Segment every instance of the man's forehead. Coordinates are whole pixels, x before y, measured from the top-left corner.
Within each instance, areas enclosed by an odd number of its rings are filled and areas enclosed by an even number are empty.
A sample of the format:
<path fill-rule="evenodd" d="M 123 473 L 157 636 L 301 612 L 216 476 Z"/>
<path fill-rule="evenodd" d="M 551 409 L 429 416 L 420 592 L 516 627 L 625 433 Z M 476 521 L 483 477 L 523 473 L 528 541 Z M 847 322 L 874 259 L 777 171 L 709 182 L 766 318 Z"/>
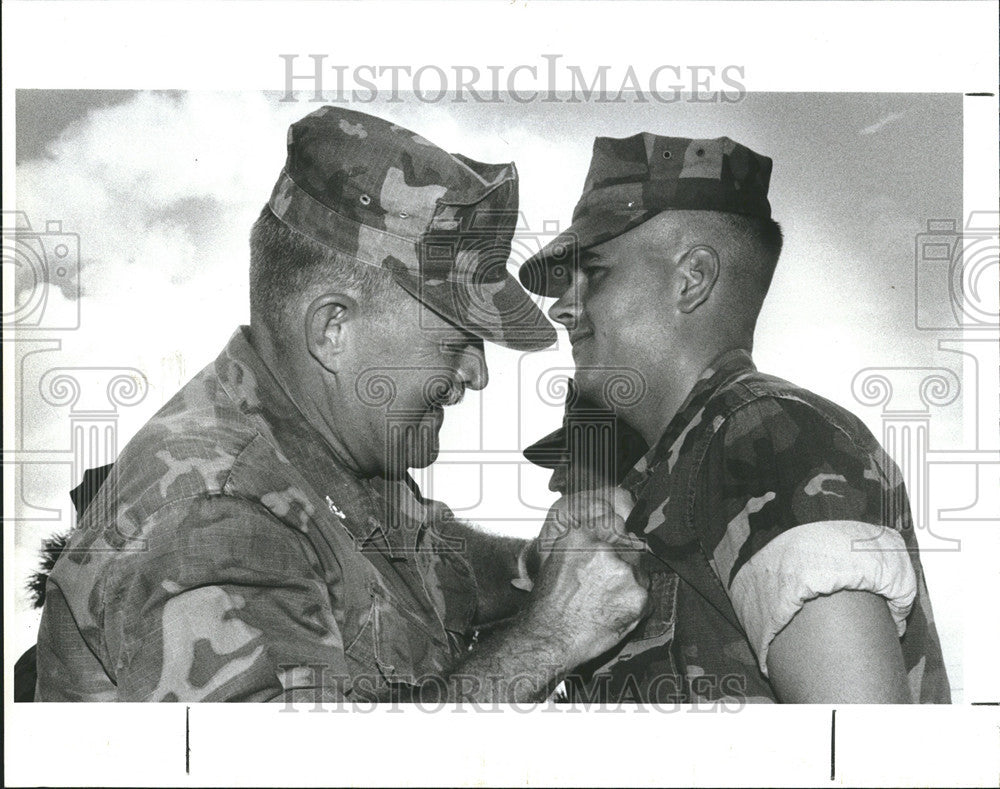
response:
<path fill-rule="evenodd" d="M 581 250 L 577 256 L 577 264 L 582 267 L 591 264 L 599 263 L 605 265 L 614 265 L 620 258 L 620 253 L 619 237 L 602 243 L 596 246 Z"/>
<path fill-rule="evenodd" d="M 578 251 L 577 260 L 580 265 L 597 262 L 610 265 L 628 258 L 638 252 L 649 249 L 656 250 L 678 239 L 678 234 L 691 212 L 671 211 L 667 210 L 659 213 L 643 223 L 597 245 Z"/>
<path fill-rule="evenodd" d="M 580 265 L 598 262 L 610 265 L 621 259 L 621 253 L 634 239 L 634 232 L 640 228 L 634 228 L 620 235 L 594 246 L 579 251 L 577 258 Z"/>

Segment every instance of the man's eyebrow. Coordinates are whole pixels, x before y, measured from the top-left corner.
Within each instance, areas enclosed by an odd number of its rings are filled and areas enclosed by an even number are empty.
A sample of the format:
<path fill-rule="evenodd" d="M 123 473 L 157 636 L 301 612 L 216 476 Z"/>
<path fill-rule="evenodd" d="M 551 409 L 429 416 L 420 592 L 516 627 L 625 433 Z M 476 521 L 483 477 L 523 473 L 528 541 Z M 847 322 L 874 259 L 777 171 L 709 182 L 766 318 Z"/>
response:
<path fill-rule="evenodd" d="M 579 252 L 578 259 L 579 264 L 583 264 L 601 260 L 602 256 L 598 253 L 592 250 L 583 250 Z"/>
<path fill-rule="evenodd" d="M 452 345 L 471 346 L 483 350 L 484 348 L 484 342 L 482 338 L 462 328 L 455 326 L 457 332 L 448 336 L 443 342 Z"/>
<path fill-rule="evenodd" d="M 454 323 L 450 319 L 445 319 L 447 326 L 442 329 L 439 335 L 441 343 L 445 343 L 453 345 L 467 345 L 476 347 L 480 349 L 484 349 L 484 341 L 481 337 Z"/>

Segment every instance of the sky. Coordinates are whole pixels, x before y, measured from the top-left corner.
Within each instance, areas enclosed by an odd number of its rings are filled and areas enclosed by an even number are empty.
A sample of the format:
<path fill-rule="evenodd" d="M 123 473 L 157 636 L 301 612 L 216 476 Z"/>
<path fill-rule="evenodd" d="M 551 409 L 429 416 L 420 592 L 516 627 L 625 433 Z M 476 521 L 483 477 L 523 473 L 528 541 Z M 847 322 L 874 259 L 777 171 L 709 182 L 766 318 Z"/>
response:
<path fill-rule="evenodd" d="M 247 320 L 247 233 L 283 165 L 287 125 L 319 105 L 280 101 L 280 94 L 238 92 L 18 91 L 16 103 L 17 209 L 24 212 L 45 249 L 52 250 L 69 233 L 79 238 L 79 262 L 50 290 L 45 319 L 80 314 L 77 328 L 36 333 L 61 344 L 18 359 L 18 450 L 37 454 L 38 462 L 20 466 L 15 575 L 19 589 L 31 570 L 41 537 L 71 526 L 68 496 L 72 475 L 69 405 L 54 405 L 41 395 L 55 367 L 91 368 L 75 375 L 102 394 L 112 368 L 128 368 L 149 384 L 144 398 L 117 411 L 118 448 L 188 379 L 214 359 L 236 327 Z M 882 408 L 859 400 L 856 375 L 869 368 L 949 368 L 957 381 L 967 378 L 961 355 L 939 348 L 939 341 L 959 334 L 920 328 L 922 310 L 941 314 L 948 297 L 937 279 L 917 287 L 928 263 L 915 257 L 929 220 L 963 220 L 962 187 L 963 149 L 962 98 L 956 94 L 750 94 L 737 103 L 613 104 L 593 103 L 422 103 L 409 96 L 355 107 L 394 120 L 445 148 L 482 161 L 515 161 L 520 174 L 522 222 L 510 268 L 568 223 L 587 169 L 593 136 L 624 137 L 643 131 L 686 137 L 728 136 L 774 159 L 770 196 L 774 216 L 784 228 L 787 243 L 760 321 L 755 347 L 757 367 L 812 389 L 859 414 L 876 436 L 883 436 Z M 556 348 L 528 356 L 489 345 L 490 386 L 449 411 L 442 432 L 442 458 L 432 469 L 415 474 L 425 493 L 448 503 L 460 515 L 494 532 L 532 536 L 554 496 L 546 490 L 548 473 L 519 461 L 519 450 L 558 425 L 562 413 L 557 381 L 573 369 L 564 331 Z M 961 691 L 962 593 L 963 557 L 954 551 L 928 554 L 925 565 L 953 684 Z M 966 391 L 931 412 L 929 442 L 935 450 L 957 450 L 970 445 Z M 19 594 L 17 644 L 31 644 L 38 619 Z M 968 506 L 970 501 L 947 497 L 951 483 L 930 481 L 931 510 Z M 30 298 L 31 282 L 21 278 L 4 307 L 6 315 Z"/>

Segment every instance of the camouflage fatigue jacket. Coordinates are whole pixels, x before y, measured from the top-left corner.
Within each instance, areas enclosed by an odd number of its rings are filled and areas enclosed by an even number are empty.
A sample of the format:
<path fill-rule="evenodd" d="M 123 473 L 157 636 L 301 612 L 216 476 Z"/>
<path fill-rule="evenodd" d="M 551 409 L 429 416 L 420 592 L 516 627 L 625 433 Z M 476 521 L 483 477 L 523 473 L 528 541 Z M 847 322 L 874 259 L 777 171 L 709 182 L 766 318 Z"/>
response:
<path fill-rule="evenodd" d="M 81 520 L 50 576 L 38 643 L 38 700 L 188 701 L 385 698 L 424 675 L 441 673 L 465 651 L 478 600 L 472 568 L 438 526 L 452 514 L 443 504 L 422 499 L 412 481 L 360 480 L 348 471 L 296 409 L 240 329 L 214 363 L 197 375 L 141 429 L 123 450 L 111 474 Z"/>
<path fill-rule="evenodd" d="M 767 676 L 766 655 L 771 641 L 807 599 L 845 589 L 873 591 L 886 599 L 896 622 L 914 701 L 946 703 L 951 699 L 906 497 L 898 469 L 859 419 L 838 406 L 783 380 L 757 372 L 746 350 L 724 353 L 707 369 L 656 445 L 636 465 L 621 484 L 637 499 L 626 528 L 646 539 L 648 551 L 641 559 L 653 580 L 653 612 L 624 643 L 585 667 L 569 686 L 573 700 L 726 704 L 777 701 Z"/>

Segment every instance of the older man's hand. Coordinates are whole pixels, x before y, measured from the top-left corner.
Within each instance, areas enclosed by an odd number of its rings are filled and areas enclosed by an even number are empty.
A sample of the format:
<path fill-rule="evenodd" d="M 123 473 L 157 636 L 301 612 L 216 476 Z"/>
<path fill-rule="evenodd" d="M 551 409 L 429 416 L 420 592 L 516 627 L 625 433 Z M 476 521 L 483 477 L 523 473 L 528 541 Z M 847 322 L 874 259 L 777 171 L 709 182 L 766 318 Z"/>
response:
<path fill-rule="evenodd" d="M 638 557 L 633 551 L 623 555 L 618 548 L 583 528 L 570 528 L 555 540 L 539 574 L 526 614 L 530 628 L 560 642 L 572 668 L 610 649 L 635 628 L 647 610 L 649 579 L 639 567 L 637 560 L 629 561 L 626 556 Z"/>
<path fill-rule="evenodd" d="M 624 524 L 632 508 L 633 502 L 631 497 L 626 491 L 616 487 L 605 487 L 561 497 L 551 508 L 538 538 L 538 553 L 543 564 L 549 556 L 559 538 L 574 530 L 584 532 L 614 548 L 623 559 L 633 564 L 645 549 L 644 541 L 625 531 Z"/>
<path fill-rule="evenodd" d="M 624 525 L 633 503 L 628 493 L 618 488 L 608 487 L 564 496 L 551 508 L 538 538 L 538 548 L 541 565 L 528 613 L 561 639 L 580 664 L 614 646 L 638 624 L 646 610 L 648 599 L 648 579 L 638 566 L 638 558 L 646 548 L 642 541 L 625 531 Z"/>
<path fill-rule="evenodd" d="M 639 558 L 645 550 L 645 542 L 625 531 L 625 523 L 633 504 L 630 494 L 618 488 L 607 487 L 561 497 L 550 510 L 538 538 L 532 542 L 539 558 L 534 581 L 528 577 L 526 560 L 523 556 L 514 586 L 534 592 L 526 609 L 527 621 L 536 631 L 560 642 L 562 653 L 572 656 L 571 667 L 581 664 L 613 647 L 635 627 L 647 610 L 649 580 L 639 566 Z"/>

